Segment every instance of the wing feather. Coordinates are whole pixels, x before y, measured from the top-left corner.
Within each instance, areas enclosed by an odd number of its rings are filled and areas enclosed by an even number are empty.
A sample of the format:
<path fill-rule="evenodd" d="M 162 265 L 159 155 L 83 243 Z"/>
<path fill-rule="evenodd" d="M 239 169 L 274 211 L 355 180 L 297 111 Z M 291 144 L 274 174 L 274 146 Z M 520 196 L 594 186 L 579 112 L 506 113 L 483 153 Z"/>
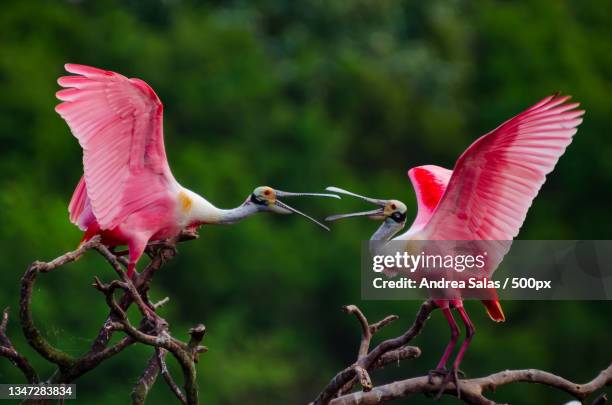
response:
<path fill-rule="evenodd" d="M 525 219 L 527 212 L 544 181 L 568 146 L 582 121 L 583 110 L 576 110 L 580 103 L 566 103 L 570 98 L 555 95 L 546 98 L 477 140 L 461 155 L 457 162 L 443 194 L 426 224 L 421 227 L 421 234 L 425 239 L 440 240 L 512 240 L 517 234 Z"/>
<path fill-rule="evenodd" d="M 117 73 L 83 65 L 65 64 L 66 71 L 76 75 L 58 78 L 58 82 L 64 89 L 59 90 L 56 95 L 62 102 L 55 109 L 67 123 L 83 149 L 84 175 L 76 189 L 69 207 L 71 220 L 83 228 L 81 217 L 89 205 L 102 230 L 113 228 L 131 213 L 149 204 L 175 180 L 168 165 L 163 139 L 163 106 L 156 93 L 141 79 L 130 79 Z"/>

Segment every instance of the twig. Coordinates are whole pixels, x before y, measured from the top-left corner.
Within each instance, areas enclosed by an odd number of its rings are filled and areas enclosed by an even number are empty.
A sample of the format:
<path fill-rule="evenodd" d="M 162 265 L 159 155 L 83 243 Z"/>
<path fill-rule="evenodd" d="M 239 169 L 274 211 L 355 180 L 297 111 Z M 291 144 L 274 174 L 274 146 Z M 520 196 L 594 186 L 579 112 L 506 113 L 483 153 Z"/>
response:
<path fill-rule="evenodd" d="M 606 403 L 608 399 L 607 395 L 606 393 L 602 393 L 593 401 L 591 405 L 602 405 Z"/>
<path fill-rule="evenodd" d="M 420 348 L 413 346 L 406 346 L 399 349 L 392 350 L 383 354 L 372 366 L 373 369 L 380 368 L 392 363 L 399 363 L 399 361 L 406 359 L 414 359 L 420 357 L 421 352 Z"/>
<path fill-rule="evenodd" d="M 158 362 L 158 366 L 164 379 L 171 390 L 179 400 L 182 404 L 187 404 L 187 400 L 185 396 L 180 389 L 172 377 L 168 369 L 165 361 L 165 357 L 167 353 L 165 349 L 156 348 L 156 357 Z"/>
<path fill-rule="evenodd" d="M 358 354 L 358 359 L 360 359 L 367 355 L 372 336 L 372 333 L 367 319 L 358 307 L 354 305 L 349 305 L 342 307 L 343 311 L 350 314 L 354 314 L 359 322 L 362 330 L 361 340 L 359 349 Z"/>
<path fill-rule="evenodd" d="M 164 298 L 160 300 L 152 305 L 154 309 L 157 309 L 163 306 L 169 302 L 170 301 L 169 297 L 164 297 Z"/>
<path fill-rule="evenodd" d="M 368 353 L 372 337 L 376 333 L 385 326 L 399 318 L 397 315 L 390 315 L 379 321 L 370 325 L 367 319 L 361 310 L 356 305 L 347 305 L 342 307 L 343 311 L 350 314 L 354 314 L 360 325 L 362 331 L 360 345 L 357 360 L 363 359 Z M 358 364 L 354 364 L 354 369 L 356 375 L 340 389 L 337 395 L 342 395 L 350 391 L 358 380 L 365 391 L 370 390 L 372 386 L 371 380 L 367 370 Z M 416 353 L 413 349 L 410 353 L 397 353 L 393 358 L 399 360 L 409 358 Z M 383 360 L 374 365 L 373 368 L 378 368 L 383 367 L 389 361 Z M 416 349 L 418 352 L 417 357 L 420 353 L 420 350 Z"/>
<path fill-rule="evenodd" d="M 32 384 L 38 382 L 38 377 L 36 372 L 27 359 L 17 351 L 6 334 L 6 330 L 8 322 L 8 307 L 2 313 L 2 317 L 0 323 L 0 356 L 5 357 L 21 370 L 28 382 Z"/>
<path fill-rule="evenodd" d="M 359 379 L 365 391 L 371 389 L 371 381 L 367 373 L 377 365 L 381 366 L 389 363 L 389 357 L 384 356 L 388 353 L 392 353 L 399 359 L 403 358 L 399 350 L 405 346 L 416 336 L 420 333 L 431 313 L 436 307 L 434 303 L 428 300 L 421 305 L 413 324 L 402 336 L 386 340 L 379 344 L 366 355 L 362 356 L 363 347 L 368 346 L 371 339 L 372 330 L 376 330 L 398 318 L 392 315 L 373 325 L 369 325 L 366 332 L 367 320 L 356 306 L 347 306 L 346 312 L 355 313 L 362 327 L 362 340 L 359 353 L 361 357 L 355 363 L 336 374 L 313 402 L 314 405 L 320 405 L 328 403 L 339 394 L 341 395 L 351 389 L 355 378 Z"/>
<path fill-rule="evenodd" d="M 158 363 L 156 358 L 156 354 L 153 354 L 150 358 L 144 370 L 134 387 L 131 394 L 132 404 L 135 405 L 142 405 L 144 404 L 150 390 L 156 381 L 159 371 Z"/>

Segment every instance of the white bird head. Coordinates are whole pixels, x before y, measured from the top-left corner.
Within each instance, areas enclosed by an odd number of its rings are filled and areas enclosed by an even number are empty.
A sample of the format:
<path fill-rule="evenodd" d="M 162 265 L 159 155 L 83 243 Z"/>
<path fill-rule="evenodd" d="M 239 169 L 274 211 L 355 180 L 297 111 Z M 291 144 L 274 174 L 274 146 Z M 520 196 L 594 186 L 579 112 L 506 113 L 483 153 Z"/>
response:
<path fill-rule="evenodd" d="M 245 203 L 246 204 L 252 204 L 257 207 L 258 211 L 263 212 L 270 212 L 278 214 L 298 214 L 310 220 L 327 230 L 329 230 L 329 228 L 310 216 L 290 206 L 281 200 L 287 198 L 309 196 L 331 198 L 335 198 L 340 199 L 340 197 L 334 194 L 314 193 L 296 193 L 276 190 L 268 186 L 258 186 L 252 193 Z"/>
<path fill-rule="evenodd" d="M 364 216 L 371 219 L 384 221 L 391 226 L 398 226 L 403 227 L 406 221 L 407 207 L 403 202 L 394 199 L 388 200 L 378 199 L 362 196 L 337 187 L 327 187 L 326 190 L 336 193 L 348 195 L 359 198 L 375 205 L 379 207 L 373 210 L 328 216 L 325 221 L 334 221 L 340 219 L 354 217 L 360 217 Z"/>

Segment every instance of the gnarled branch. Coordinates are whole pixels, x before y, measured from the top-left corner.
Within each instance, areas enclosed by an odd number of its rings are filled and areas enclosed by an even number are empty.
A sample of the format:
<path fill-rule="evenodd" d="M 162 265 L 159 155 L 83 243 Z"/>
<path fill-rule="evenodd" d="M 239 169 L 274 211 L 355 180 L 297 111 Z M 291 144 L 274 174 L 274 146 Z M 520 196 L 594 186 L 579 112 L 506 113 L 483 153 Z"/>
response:
<path fill-rule="evenodd" d="M 466 403 L 480 405 L 495 405 L 495 402 L 484 396 L 485 392 L 494 391 L 501 386 L 513 383 L 522 382 L 542 384 L 566 392 L 579 400 L 583 400 L 605 387 L 612 385 L 612 363 L 592 380 L 584 384 L 578 384 L 548 372 L 534 369 L 501 371 L 484 377 L 459 380 L 460 390 L 451 382 L 442 387 L 442 379 L 432 380 L 427 376 L 417 377 L 373 387 L 368 372 L 401 359 L 418 357 L 420 349 L 405 345 L 420 332 L 435 306 L 430 300 L 421 305 L 413 325 L 402 335 L 396 338 L 385 340 L 368 353 L 371 337 L 378 329 L 396 318 L 390 316 L 375 324 L 369 325 L 363 313 L 354 305 L 343 307 L 346 312 L 355 314 L 361 325 L 362 335 L 358 358 L 357 362 L 338 373 L 325 388 L 313 403 L 318 404 L 345 405 L 374 405 L 419 394 L 434 396 L 442 390 L 442 394 L 456 396 L 460 391 L 460 399 Z M 603 405 L 607 397 L 602 393 L 592 404 Z M 349 393 L 357 380 L 361 383 L 362 391 Z"/>
<path fill-rule="evenodd" d="M 8 307 L 3 311 L 0 323 L 0 356 L 5 357 L 20 369 L 29 383 L 38 383 L 38 375 L 27 359 L 17 351 L 6 334 L 6 330 L 8 322 Z"/>
<path fill-rule="evenodd" d="M 198 404 L 195 364 L 199 355 L 207 350 L 201 343 L 205 332 L 203 324 L 189 330 L 190 338 L 189 342 L 183 342 L 171 336 L 168 323 L 155 312 L 168 301 L 167 297 L 156 304 L 150 302 L 148 295 L 149 286 L 155 273 L 176 254 L 176 242 L 197 238 L 197 234 L 185 232 L 173 240 L 151 243 L 146 251 L 151 260 L 143 271 L 130 280 L 125 273 L 126 260 L 102 244 L 97 236 L 76 249 L 48 262 L 35 262 L 29 266 L 21 280 L 20 319 L 22 330 L 29 345 L 44 358 L 57 366 L 56 370 L 44 383 L 69 383 L 135 343 L 153 346 L 155 351 L 134 390 L 132 397 L 134 403 L 144 403 L 149 390 L 160 372 L 180 402 L 187 404 Z M 96 250 L 112 267 L 118 278 L 105 285 L 95 278 L 94 286 L 105 294 L 109 310 L 109 316 L 100 329 L 89 351 L 77 357 L 71 356 L 48 342 L 34 323 L 31 308 L 32 295 L 38 276 L 50 272 L 78 259 L 90 250 Z M 39 383 L 39 377 L 27 359 L 18 353 L 6 335 L 8 311 L 4 310 L 0 323 L 0 357 L 6 357 L 21 370 L 28 382 Z M 170 353 L 180 362 L 185 378 L 185 394 L 180 390 L 167 369 L 165 362 L 165 353 Z M 142 316 L 138 328 L 132 325 L 125 314 L 132 302 L 136 304 Z M 122 332 L 127 334 L 112 345 L 108 345 L 114 332 Z M 121 290 L 123 294 L 117 303 L 114 297 L 114 290 Z M 37 403 L 52 403 L 48 399 Z"/>
<path fill-rule="evenodd" d="M 358 359 L 355 363 L 336 374 L 313 402 L 314 405 L 328 404 L 334 398 L 345 393 L 353 387 L 355 377 L 359 380 L 365 392 L 372 388 L 368 372 L 375 368 L 382 367 L 392 361 L 410 358 L 410 353 L 421 354 L 419 349 L 409 349 L 405 347 L 412 339 L 420 333 L 431 313 L 436 307 L 433 301 L 425 301 L 420 308 L 412 326 L 401 336 L 383 341 L 368 353 L 364 355 L 364 351 L 368 350 L 371 338 L 373 333 L 397 318 L 394 314 L 372 325 L 368 325 L 367 319 L 355 305 L 343 307 L 345 311 L 356 315 L 362 327 L 362 339 Z"/>
<path fill-rule="evenodd" d="M 483 393 L 489 391 L 495 391 L 498 387 L 513 383 L 523 382 L 540 384 L 564 391 L 579 400 L 583 400 L 595 392 L 607 386 L 612 385 L 612 365 L 600 372 L 598 376 L 586 384 L 578 384 L 548 372 L 534 369 L 518 370 L 509 370 L 503 371 L 479 378 L 460 380 L 461 399 L 466 403 L 480 405 L 495 405 L 495 402 L 485 397 Z M 368 392 L 357 392 L 337 398 L 330 402 L 331 405 L 368 405 L 377 404 L 406 397 L 417 394 L 433 395 L 437 394 L 441 387 L 439 383 L 431 384 L 427 376 L 423 376 L 395 382 L 376 387 Z M 457 391 L 452 382 L 444 389 L 444 394 L 456 395 Z"/>

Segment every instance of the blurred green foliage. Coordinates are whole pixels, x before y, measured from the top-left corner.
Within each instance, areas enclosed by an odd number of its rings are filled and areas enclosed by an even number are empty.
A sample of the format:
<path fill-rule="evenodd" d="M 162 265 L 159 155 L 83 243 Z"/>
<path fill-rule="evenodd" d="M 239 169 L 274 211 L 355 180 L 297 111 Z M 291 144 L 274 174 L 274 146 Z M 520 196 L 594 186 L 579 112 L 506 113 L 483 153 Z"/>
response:
<path fill-rule="evenodd" d="M 608 239 L 611 226 L 612 145 L 609 118 L 612 112 L 612 2 L 549 1 L 505 2 L 353 0 L 271 1 L 72 1 L 4 1 L 0 17 L 0 304 L 11 306 L 10 334 L 17 346 L 48 374 L 53 369 L 24 345 L 16 318 L 19 278 L 30 261 L 51 258 L 75 247 L 81 234 L 67 219 L 66 205 L 81 174 L 81 150 L 65 124 L 54 111 L 56 83 L 65 62 L 89 64 L 146 80 L 164 101 L 166 145 L 172 169 L 180 182 L 222 207 L 238 205 L 256 185 L 266 184 L 291 191 L 317 191 L 333 184 L 374 196 L 403 199 L 414 211 L 414 197 L 404 172 L 412 166 L 433 163 L 451 168 L 457 156 L 477 137 L 555 90 L 571 94 L 587 109 L 584 124 L 533 205 L 520 235 L 524 239 Z M 202 320 L 210 329 L 205 343 L 211 348 L 199 364 L 199 381 L 204 404 L 301 404 L 314 397 L 335 372 L 352 362 L 358 345 L 358 324 L 338 310 L 341 304 L 358 303 L 372 320 L 394 312 L 402 318 L 380 334 L 379 338 L 397 335 L 410 323 L 418 302 L 359 302 L 359 242 L 369 237 L 377 224 L 357 220 L 336 224 L 329 234 L 298 218 L 262 215 L 234 226 L 202 228 L 200 240 L 180 245 L 180 255 L 157 277 L 153 297 L 169 296 L 172 302 L 162 310 L 177 336 L 185 337 L 188 327 Z M 467 303 L 479 331 L 463 366 L 469 377 L 509 368 L 540 367 L 579 381 L 589 379 L 612 359 L 609 302 L 507 302 L 505 324 L 490 323 L 479 304 Z M 35 317 L 49 340 L 75 355 L 85 350 L 108 311 L 101 297 L 90 285 L 94 274 L 109 280 L 114 274 L 93 255 L 39 281 L 33 304 Z M 78 381 L 78 404 L 125 403 L 151 349 L 134 346 Z M 449 336 L 445 322 L 437 313 L 415 343 L 423 347 L 423 357 L 374 375 L 376 382 L 423 374 L 435 365 Z M 493 397 L 511 403 L 559 403 L 568 397 L 538 386 L 518 385 L 501 388 Z M 358 202 L 300 201 L 300 207 L 318 216 L 363 207 Z M 6 361 L 0 358 L 0 382 L 22 382 L 20 374 Z M 150 403 L 168 403 L 174 399 L 161 381 L 150 395 Z M 415 398 L 413 403 L 430 403 L 429 399 Z"/>

